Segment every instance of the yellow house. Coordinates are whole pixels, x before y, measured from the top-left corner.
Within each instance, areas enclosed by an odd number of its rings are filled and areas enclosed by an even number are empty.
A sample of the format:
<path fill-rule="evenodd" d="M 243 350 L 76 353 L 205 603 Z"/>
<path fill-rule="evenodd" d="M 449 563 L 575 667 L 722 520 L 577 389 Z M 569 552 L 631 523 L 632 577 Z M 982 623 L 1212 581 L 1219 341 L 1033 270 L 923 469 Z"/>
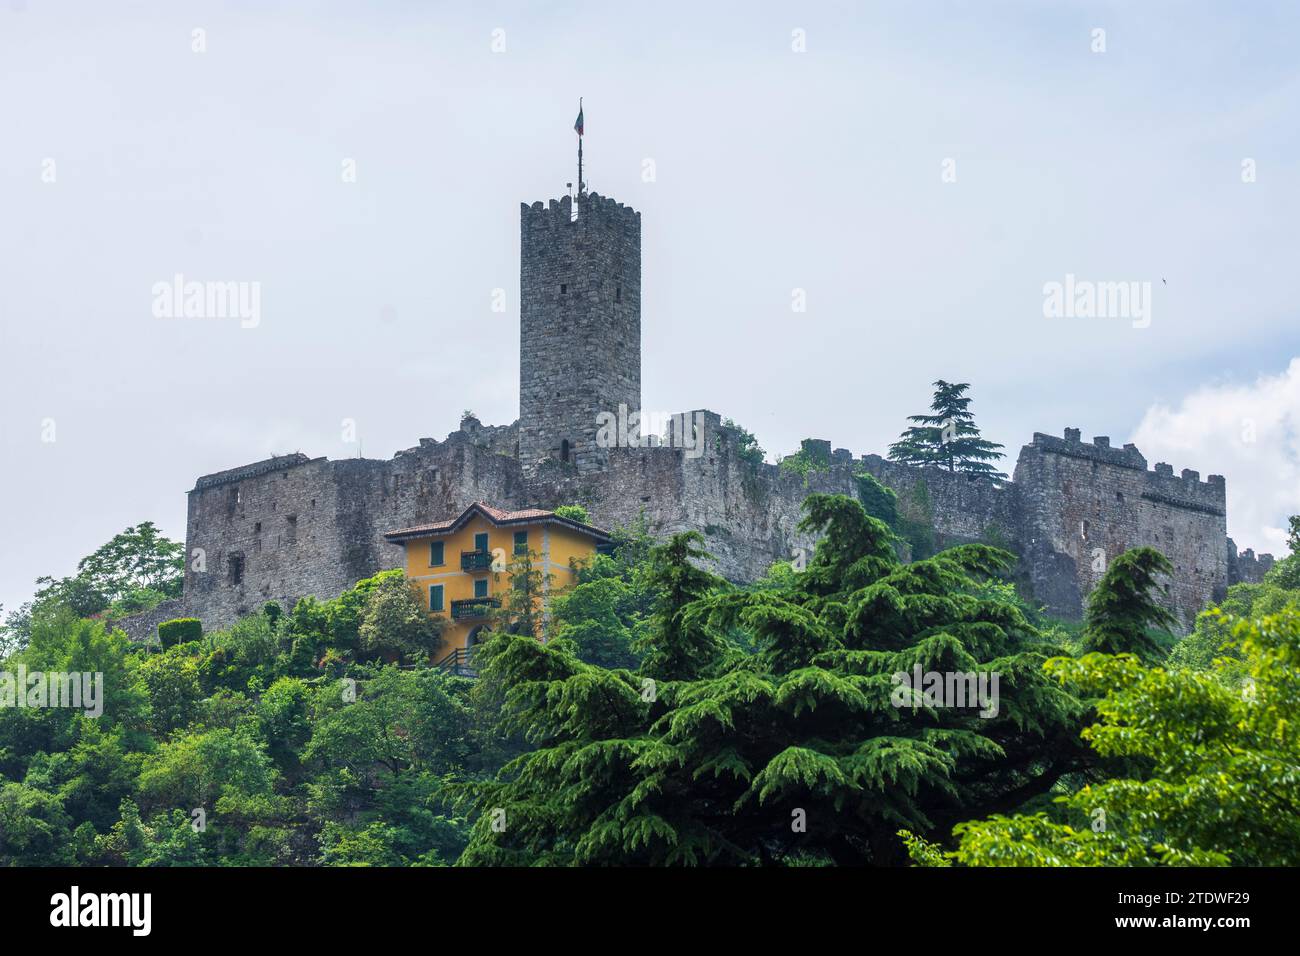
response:
<path fill-rule="evenodd" d="M 416 583 L 431 613 L 450 619 L 443 635 L 445 656 L 439 663 L 456 668 L 467 664 L 476 639 L 510 587 L 510 567 L 517 554 L 534 553 L 533 568 L 543 575 L 543 607 L 550 592 L 572 585 L 576 576 L 571 561 L 587 558 L 611 539 L 606 532 L 544 509 L 505 511 L 477 501 L 453 519 L 387 532 L 384 539 L 405 548 L 405 572 L 408 579 Z"/>

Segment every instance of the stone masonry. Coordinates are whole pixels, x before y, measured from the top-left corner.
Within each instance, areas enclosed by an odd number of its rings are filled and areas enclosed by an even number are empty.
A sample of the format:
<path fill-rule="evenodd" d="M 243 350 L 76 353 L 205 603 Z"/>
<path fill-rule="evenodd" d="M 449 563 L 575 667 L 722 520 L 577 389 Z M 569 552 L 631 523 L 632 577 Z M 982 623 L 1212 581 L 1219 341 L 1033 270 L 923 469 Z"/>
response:
<path fill-rule="evenodd" d="M 703 533 L 719 574 L 744 582 L 816 543 L 798 530 L 803 500 L 813 491 L 857 495 L 857 474 L 869 473 L 898 494 L 900 513 L 932 529 L 936 547 L 981 540 L 1020 554 L 1019 580 L 1028 596 L 1058 616 L 1076 619 L 1107 562 L 1130 547 L 1149 544 L 1167 554 L 1175 568 L 1167 599 L 1183 627 L 1233 582 L 1258 580 L 1273 562 L 1270 555 L 1238 554 L 1226 534 L 1225 479 L 1158 464 L 1152 470 L 1134 445 L 1113 449 L 1105 436 L 1086 444 L 1074 428 L 1060 438 L 1036 433 L 1019 454 L 1012 481 L 999 482 L 904 465 L 811 440 L 804 443 L 827 465 L 804 476 L 742 457 L 737 434 L 710 410 L 687 413 L 704 431 L 699 454 L 657 441 L 648 447 L 597 447 L 597 415 L 640 405 L 640 213 L 594 193 L 583 200 L 575 220 L 569 198 L 521 206 L 521 418 L 509 426 L 485 426 L 472 416 L 442 442 L 426 438 L 388 461 L 280 456 L 200 478 L 189 494 L 185 596 L 124 623 L 131 636 L 144 640 L 169 617 L 198 616 L 208 629 L 225 626 L 274 599 L 288 608 L 301 596 L 331 597 L 377 571 L 398 566 L 403 552 L 382 540 L 383 532 L 455 515 L 476 499 L 507 509 L 583 504 L 596 525 L 610 530 L 644 519 L 655 536 L 693 529 Z"/>
<path fill-rule="evenodd" d="M 617 413 L 621 404 L 634 411 L 640 407 L 641 338 L 640 305 L 640 213 L 598 194 L 582 195 L 576 213 L 569 198 L 521 206 L 520 411 L 518 451 L 527 471 L 545 457 L 574 462 L 582 472 L 601 469 L 608 455 L 595 442 L 597 416 L 603 412 Z"/>

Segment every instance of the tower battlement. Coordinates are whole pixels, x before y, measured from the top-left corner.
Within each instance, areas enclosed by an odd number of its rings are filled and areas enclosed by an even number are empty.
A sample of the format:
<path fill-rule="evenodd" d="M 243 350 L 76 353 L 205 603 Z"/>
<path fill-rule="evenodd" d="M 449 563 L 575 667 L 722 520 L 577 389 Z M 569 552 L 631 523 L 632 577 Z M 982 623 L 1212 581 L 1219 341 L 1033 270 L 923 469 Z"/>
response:
<path fill-rule="evenodd" d="M 1176 477 L 1171 464 L 1157 463 L 1149 471 L 1146 459 L 1133 443 L 1126 444 L 1120 449 L 1113 448 L 1107 436 L 1096 436 L 1091 443 L 1082 442 L 1079 429 L 1065 428 L 1063 438 L 1035 432 L 1030 447 L 1035 450 L 1142 472 L 1148 487 L 1142 497 L 1176 506 L 1220 516 L 1226 514 L 1226 484 L 1223 475 L 1210 475 L 1201 482 L 1199 471 L 1184 469 Z"/>
<path fill-rule="evenodd" d="M 578 203 L 569 196 L 545 201 L 538 200 L 531 204 L 521 203 L 521 223 L 524 231 L 543 229 L 550 230 L 586 226 L 589 233 L 592 226 L 616 227 L 622 229 L 634 229 L 639 238 L 640 224 L 640 212 L 612 198 L 595 193 L 589 193 Z M 576 219 L 574 214 L 575 208 L 578 213 Z"/>

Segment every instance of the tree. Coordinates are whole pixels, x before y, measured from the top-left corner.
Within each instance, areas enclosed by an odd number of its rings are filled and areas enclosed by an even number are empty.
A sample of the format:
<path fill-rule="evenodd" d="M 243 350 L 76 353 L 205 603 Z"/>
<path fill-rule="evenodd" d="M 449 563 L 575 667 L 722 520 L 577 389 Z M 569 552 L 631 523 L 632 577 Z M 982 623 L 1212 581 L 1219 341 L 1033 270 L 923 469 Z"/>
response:
<path fill-rule="evenodd" d="M 1083 734 L 1101 756 L 1128 758 L 1147 772 L 1087 786 L 1060 800 L 1060 813 L 1004 816 L 968 822 L 954 829 L 960 843 L 949 857 L 964 865 L 1097 866 L 1210 865 L 1257 866 L 1300 865 L 1300 739 L 1293 720 L 1300 707 L 1300 611 L 1290 608 L 1278 614 L 1252 620 L 1223 618 L 1231 642 L 1249 666 L 1245 680 L 1224 680 L 1220 661 L 1209 671 L 1146 668 L 1132 655 L 1089 654 L 1076 660 L 1062 658 L 1049 661 L 1048 673 L 1085 694 L 1104 695 L 1096 707 L 1099 720 Z M 933 853 L 917 846 L 913 860 L 934 863 Z"/>
<path fill-rule="evenodd" d="M 112 601 L 120 600 L 133 590 L 146 589 L 160 592 L 170 597 L 179 596 L 184 578 L 184 545 L 164 537 L 152 522 L 145 521 L 116 535 L 107 543 L 79 562 L 76 575 Z"/>
<path fill-rule="evenodd" d="M 515 553 L 507 569 L 509 577 L 508 587 L 501 605 L 492 615 L 496 626 L 515 634 L 523 634 L 538 639 L 543 637 L 545 606 L 545 601 L 554 577 L 537 563 L 540 556 L 535 552 L 525 549 Z"/>
<path fill-rule="evenodd" d="M 555 511 L 556 516 L 569 519 L 584 524 L 590 524 L 589 515 L 586 508 L 581 505 L 575 504 L 558 506 Z"/>
<path fill-rule="evenodd" d="M 367 596 L 358 631 L 362 649 L 370 653 L 394 655 L 404 661 L 422 660 L 426 662 L 441 643 L 441 635 L 444 619 L 434 617 L 425 608 L 418 594 L 399 568 L 376 575 L 376 587 Z"/>
<path fill-rule="evenodd" d="M 1289 550 L 1292 555 L 1300 555 L 1300 515 L 1292 515 L 1288 520 L 1288 527 L 1287 542 Z"/>
<path fill-rule="evenodd" d="M 68 607 L 77 617 L 88 617 L 108 612 L 107 616 L 114 617 L 149 609 L 166 599 L 181 595 L 184 574 L 184 546 L 163 536 L 151 521 L 128 528 L 78 563 L 76 575 L 58 579 L 47 575 L 38 578 L 35 599 L 7 617 L 4 628 L 5 644 L 20 645 L 29 636 L 34 618 L 60 607 Z"/>
<path fill-rule="evenodd" d="M 585 865 L 891 863 L 903 858 L 895 830 L 909 821 L 925 835 L 947 832 L 977 807 L 1011 811 L 1046 793 L 1066 776 L 1088 774 L 1094 759 L 1077 739 L 1086 707 L 1042 675 L 1045 645 L 1015 604 L 982 594 L 981 580 L 1006 569 L 1012 556 L 980 545 L 964 546 L 907 566 L 898 562 L 890 530 L 848 497 L 813 495 L 802 527 L 822 540 L 806 572 L 756 589 L 731 589 L 695 565 L 706 558 L 693 535 L 678 535 L 654 555 L 660 598 L 640 675 L 579 661 L 567 640 L 544 645 L 506 635 L 497 638 L 479 682 L 502 687 L 504 721 L 536 746 L 472 792 L 479 815 L 461 865 L 532 863 Z M 998 673 L 1001 695 L 983 710 L 915 697 L 897 701 L 898 678 L 917 666 L 929 671 Z"/>
<path fill-rule="evenodd" d="M 729 418 L 724 418 L 721 423 L 723 427 L 732 430 L 735 435 L 740 459 L 753 465 L 761 465 L 765 460 L 766 452 L 760 445 L 755 435 L 750 431 Z"/>
<path fill-rule="evenodd" d="M 552 634 L 555 639 L 565 639 L 573 642 L 579 659 L 611 669 L 636 667 L 639 659 L 633 648 L 644 622 L 636 616 L 634 595 L 631 586 L 619 577 L 610 576 L 587 581 L 580 580 L 570 589 L 555 600 L 552 611 Z"/>
<path fill-rule="evenodd" d="M 905 430 L 898 441 L 890 446 L 889 459 L 905 463 L 924 466 L 930 465 L 944 468 L 950 472 L 961 472 L 990 478 L 1005 479 L 1006 475 L 996 470 L 990 463 L 1005 457 L 1000 450 L 1004 446 L 983 439 L 968 407 L 972 398 L 965 395 L 969 383 L 953 384 L 940 380 L 934 383 L 935 391 L 931 406 L 932 414 L 909 416 L 908 420 L 917 423 Z"/>
<path fill-rule="evenodd" d="M 302 752 L 302 764 L 308 772 L 308 814 L 320 825 L 318 862 L 328 865 L 431 863 L 454 858 L 465 845 L 465 826 L 451 809 L 447 781 L 460 768 L 476 764 L 467 742 L 471 715 L 465 699 L 467 680 L 426 668 L 402 671 L 390 665 L 370 668 L 362 677 L 355 701 L 343 701 L 336 686 L 320 690 L 310 739 Z"/>
<path fill-rule="evenodd" d="M 703 548 L 704 536 L 692 531 L 674 535 L 667 543 L 651 551 L 648 583 L 656 597 L 654 610 L 647 627 L 636 647 L 644 656 L 640 673 L 655 679 L 690 680 L 712 671 L 723 659 L 727 649 L 724 641 L 697 616 L 688 616 L 688 611 L 695 602 L 726 586 L 722 579 L 698 567 L 697 563 L 709 557 Z"/>
<path fill-rule="evenodd" d="M 1132 653 L 1149 662 L 1163 659 L 1167 652 L 1152 632 L 1176 624 L 1174 616 L 1159 603 L 1157 595 L 1167 590 L 1160 579 L 1173 573 L 1173 567 L 1163 554 L 1151 547 L 1138 547 L 1125 552 L 1112 561 L 1088 599 L 1083 638 L 1083 649 L 1107 654 Z"/>

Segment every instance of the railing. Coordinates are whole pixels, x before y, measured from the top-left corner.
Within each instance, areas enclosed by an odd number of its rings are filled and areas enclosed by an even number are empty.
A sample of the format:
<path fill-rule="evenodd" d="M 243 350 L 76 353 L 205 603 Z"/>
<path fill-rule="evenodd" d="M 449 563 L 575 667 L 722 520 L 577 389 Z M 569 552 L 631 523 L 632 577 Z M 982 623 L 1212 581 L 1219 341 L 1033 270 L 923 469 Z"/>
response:
<path fill-rule="evenodd" d="M 496 598 L 485 597 L 451 601 L 451 616 L 453 620 L 463 620 L 487 617 L 490 609 L 494 609 L 500 607 L 500 600 Z"/>
<path fill-rule="evenodd" d="M 477 673 L 473 665 L 473 660 L 477 646 L 471 646 L 466 648 L 456 648 L 435 664 L 434 666 L 446 672 L 467 677 L 476 677 Z"/>
<path fill-rule="evenodd" d="M 492 565 L 493 557 L 492 553 L 487 551 L 461 551 L 461 565 L 462 571 L 469 572 L 490 570 Z"/>

